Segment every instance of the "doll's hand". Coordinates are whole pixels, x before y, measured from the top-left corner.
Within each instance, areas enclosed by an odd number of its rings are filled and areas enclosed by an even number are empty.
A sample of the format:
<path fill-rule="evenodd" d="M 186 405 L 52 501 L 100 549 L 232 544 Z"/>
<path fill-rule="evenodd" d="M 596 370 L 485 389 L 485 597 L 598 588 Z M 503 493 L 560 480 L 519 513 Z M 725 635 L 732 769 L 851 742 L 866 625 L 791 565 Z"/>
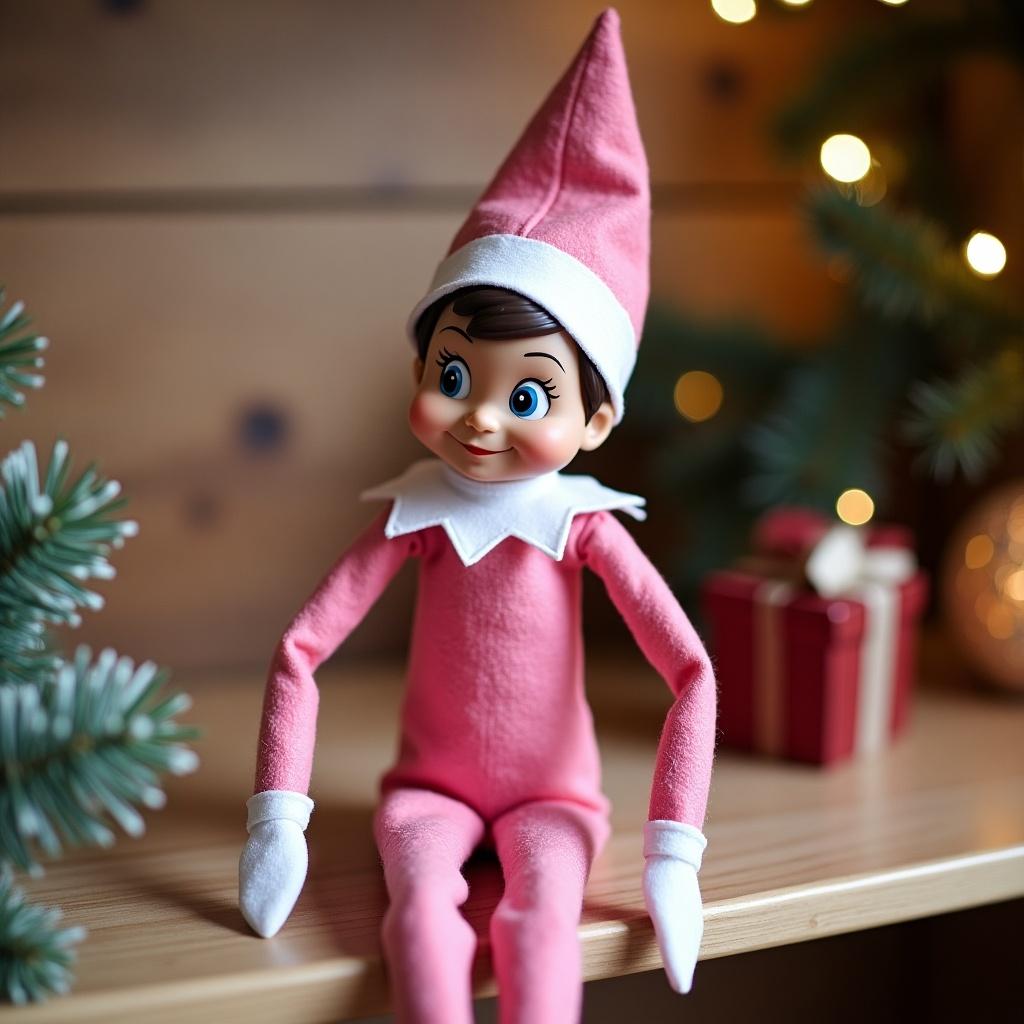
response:
<path fill-rule="evenodd" d="M 304 884 L 309 861 L 304 834 L 314 802 L 304 794 L 283 790 L 272 790 L 255 794 L 247 801 L 249 838 L 241 854 L 239 865 L 239 905 L 243 915 L 255 932 L 264 937 L 271 937 L 280 929 L 291 912 Z"/>
<path fill-rule="evenodd" d="M 646 822 L 644 829 L 645 869 L 643 883 L 645 903 L 653 923 L 668 980 L 674 990 L 683 994 L 690 991 L 703 933 L 702 901 L 697 878 L 706 839 L 698 829 L 678 822 L 662 820 Z"/>

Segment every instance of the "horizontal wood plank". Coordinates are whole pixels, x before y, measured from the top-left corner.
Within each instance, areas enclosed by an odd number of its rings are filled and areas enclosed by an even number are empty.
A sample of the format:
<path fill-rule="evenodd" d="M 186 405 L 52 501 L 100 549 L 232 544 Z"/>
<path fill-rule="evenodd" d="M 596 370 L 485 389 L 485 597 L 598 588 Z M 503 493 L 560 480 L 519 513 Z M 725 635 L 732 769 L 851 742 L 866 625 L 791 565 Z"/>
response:
<path fill-rule="evenodd" d="M 364 4 L 309 0 L 149 0 L 119 14 L 95 0 L 40 4 L 25 0 L 2 0 L 0 46 L 0 193 L 247 187 L 305 188 L 321 186 L 400 188 L 411 186 L 483 185 L 582 41 L 598 9 L 590 2 L 482 4 L 459 0 L 443 4 L 411 4 L 395 0 Z M 656 183 L 793 181 L 797 171 L 778 165 L 768 130 L 769 117 L 818 58 L 828 40 L 870 14 L 852 2 L 813 5 L 807 12 L 768 11 L 748 26 L 727 25 L 713 15 L 708 4 L 626 0 L 619 4 L 637 107 Z"/>
<path fill-rule="evenodd" d="M 328 1021 L 379 1012 L 387 1006 L 386 976 L 380 960 L 377 930 L 386 899 L 370 828 L 376 778 L 393 756 L 400 673 L 396 666 L 368 663 L 322 674 L 319 743 L 311 793 L 318 803 L 308 832 L 311 854 L 310 879 L 290 921 L 273 941 L 253 937 L 237 912 L 236 859 L 244 838 L 244 805 L 251 783 L 261 690 L 259 681 L 195 676 L 188 683 L 198 702 L 190 717 L 206 729 L 200 774 L 172 784 L 168 809 L 152 817 L 148 836 L 105 853 L 81 852 L 51 866 L 46 876 L 28 887 L 41 898 L 64 906 L 68 919 L 89 926 L 73 995 L 40 1008 L 6 1011 L 11 1022 L 179 1020 L 186 1012 L 226 1021 Z M 704 958 L 822 937 L 1024 895 L 1024 757 L 1019 742 L 1024 708 L 974 695 L 933 676 L 918 703 L 912 730 L 894 749 L 875 758 L 826 771 L 726 753 L 719 753 L 706 828 L 709 844 L 701 877 L 705 906 Z M 640 891 L 641 837 L 657 737 L 669 702 L 663 682 L 634 658 L 593 661 L 589 676 L 615 833 L 591 874 L 581 931 L 587 979 L 655 969 L 660 963 Z M 495 860 L 478 855 L 467 867 L 471 893 L 465 912 L 480 936 L 476 992 L 493 994 L 485 928 L 502 883 Z"/>

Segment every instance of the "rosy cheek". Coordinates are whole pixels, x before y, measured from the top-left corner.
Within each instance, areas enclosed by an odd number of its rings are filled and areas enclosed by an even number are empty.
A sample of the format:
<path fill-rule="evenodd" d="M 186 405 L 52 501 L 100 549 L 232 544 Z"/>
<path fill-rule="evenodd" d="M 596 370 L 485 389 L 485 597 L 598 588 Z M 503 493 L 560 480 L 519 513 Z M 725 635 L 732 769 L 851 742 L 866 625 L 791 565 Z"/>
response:
<path fill-rule="evenodd" d="M 438 404 L 434 396 L 428 393 L 418 392 L 413 399 L 409 409 L 409 423 L 415 434 L 427 433 L 438 428 L 442 421 Z"/>
<path fill-rule="evenodd" d="M 523 429 L 517 446 L 521 454 L 530 461 L 543 462 L 553 462 L 570 458 L 576 453 L 575 434 L 569 426 L 555 420 L 529 424 L 532 429 Z"/>

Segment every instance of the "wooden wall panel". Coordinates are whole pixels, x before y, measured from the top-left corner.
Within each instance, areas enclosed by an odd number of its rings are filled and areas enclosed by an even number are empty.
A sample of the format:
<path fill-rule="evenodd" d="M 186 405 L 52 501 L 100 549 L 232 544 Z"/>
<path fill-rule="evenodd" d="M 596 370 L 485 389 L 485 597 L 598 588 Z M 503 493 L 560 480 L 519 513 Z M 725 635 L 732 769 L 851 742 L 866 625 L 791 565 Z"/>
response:
<path fill-rule="evenodd" d="M 402 334 L 405 317 L 457 225 L 458 215 L 377 212 L 345 215 L 23 217 L 0 219 L 0 244 L 17 290 L 51 340 L 46 387 L 0 426 L 9 447 L 28 436 L 47 446 L 58 431 L 68 437 L 81 460 L 93 456 L 126 486 L 142 530 L 118 557 L 120 578 L 104 589 L 110 605 L 87 623 L 82 636 L 179 665 L 262 662 L 290 613 L 373 511 L 355 500 L 360 490 L 401 470 L 419 451 L 404 423 L 412 353 Z M 797 216 L 787 210 L 774 214 L 679 214 L 655 219 L 654 294 L 684 310 L 718 314 L 745 312 L 784 331 L 811 329 L 831 315 L 828 289 Z M 411 580 L 398 587 L 350 646 L 354 652 L 405 643 Z M 280 426 L 280 441 L 262 448 L 246 442 L 247 415 L 262 410 Z"/>
<path fill-rule="evenodd" d="M 0 148 L 0 191 L 377 186 L 481 186 L 569 59 L 602 5 L 585 0 L 504 4 L 457 0 L 425 4 L 396 0 L 362 3 L 315 0 L 148 0 L 119 15 L 98 0 L 0 0 Z M 717 20 L 704 0 L 621 0 L 620 13 L 639 115 L 656 183 L 755 184 L 794 180 L 795 172 L 776 163 L 764 128 L 767 118 L 822 52 L 822 41 L 872 13 L 848 0 L 787 11 L 768 3 L 754 25 L 732 26 Z"/>

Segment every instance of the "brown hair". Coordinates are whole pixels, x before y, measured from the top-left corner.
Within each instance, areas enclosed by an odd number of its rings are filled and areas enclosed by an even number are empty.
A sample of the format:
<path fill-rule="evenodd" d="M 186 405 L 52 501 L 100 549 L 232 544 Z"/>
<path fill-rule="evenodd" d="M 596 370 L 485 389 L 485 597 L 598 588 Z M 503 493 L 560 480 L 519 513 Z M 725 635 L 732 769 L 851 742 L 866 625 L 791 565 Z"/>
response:
<path fill-rule="evenodd" d="M 467 286 L 437 300 L 420 316 L 415 328 L 419 358 L 425 361 L 430 341 L 443 310 L 450 303 L 456 315 L 472 317 L 465 330 L 472 336 L 484 340 L 506 340 L 555 333 L 564 329 L 561 323 L 539 305 L 519 294 L 505 289 L 486 286 Z M 578 347 L 581 391 L 586 423 L 590 420 L 601 404 L 610 400 L 606 385 L 590 358 Z"/>

